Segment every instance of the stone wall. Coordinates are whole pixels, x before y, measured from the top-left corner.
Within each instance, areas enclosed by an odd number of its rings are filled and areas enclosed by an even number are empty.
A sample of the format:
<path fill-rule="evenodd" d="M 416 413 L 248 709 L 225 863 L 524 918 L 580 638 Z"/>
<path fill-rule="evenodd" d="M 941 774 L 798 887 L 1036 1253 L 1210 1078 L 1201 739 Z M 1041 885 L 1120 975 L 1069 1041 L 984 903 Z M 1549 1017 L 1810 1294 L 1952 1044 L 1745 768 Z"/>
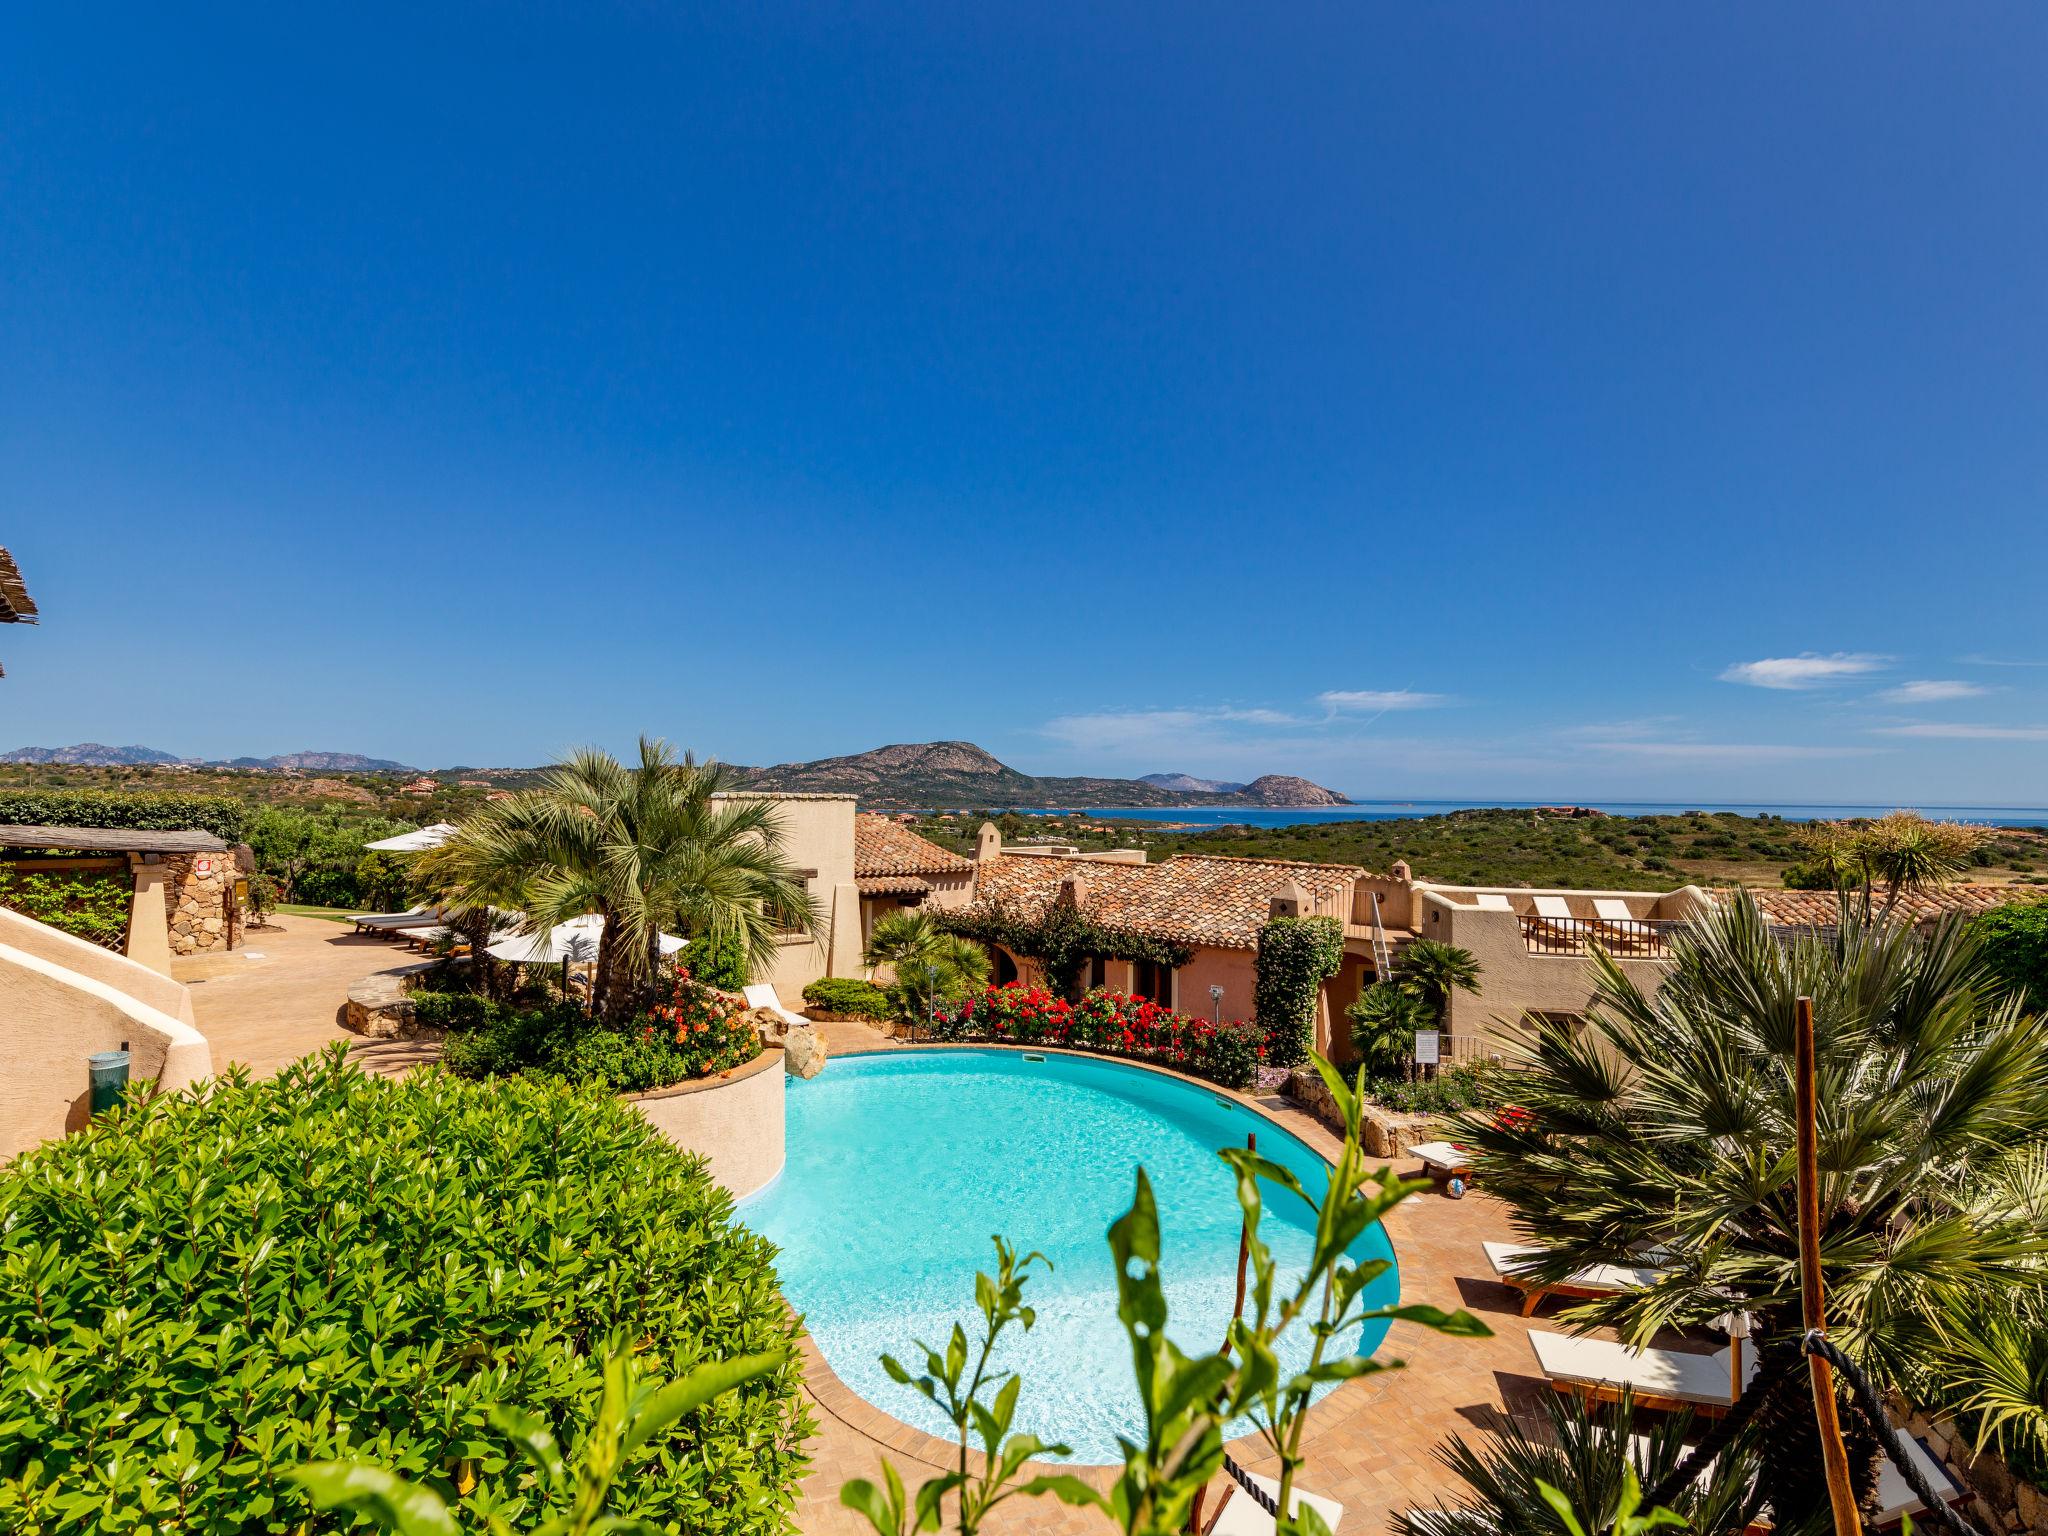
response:
<path fill-rule="evenodd" d="M 241 939 L 239 913 L 231 928 L 228 899 L 236 876 L 235 858 L 231 851 L 199 854 L 164 854 L 162 862 L 170 948 L 173 954 L 185 955 L 233 947 Z"/>
<path fill-rule="evenodd" d="M 1394 1158 L 1402 1157 L 1414 1146 L 1431 1140 L 1431 1116 L 1399 1113 L 1368 1103 L 1361 1117 L 1361 1140 L 1365 1151 L 1373 1157 Z M 1292 1071 L 1284 1085 L 1284 1095 L 1300 1104 L 1341 1135 L 1345 1129 L 1335 1103 L 1319 1073 L 1308 1067 Z"/>

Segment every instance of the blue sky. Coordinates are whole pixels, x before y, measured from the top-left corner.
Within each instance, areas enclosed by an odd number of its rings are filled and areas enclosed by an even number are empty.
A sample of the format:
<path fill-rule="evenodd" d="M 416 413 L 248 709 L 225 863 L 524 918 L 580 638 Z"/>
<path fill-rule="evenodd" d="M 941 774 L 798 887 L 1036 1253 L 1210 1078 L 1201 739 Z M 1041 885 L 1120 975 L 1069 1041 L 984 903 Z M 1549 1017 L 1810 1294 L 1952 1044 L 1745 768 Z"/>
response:
<path fill-rule="evenodd" d="M 1304 773 L 1361 796 L 2048 801 L 2048 199 L 2048 11 L 2038 5 L 790 6 L 760 6 L 36 7 L 14 16 L 0 60 L 0 539 L 21 557 L 46 622 L 0 634 L 0 747 L 97 739 L 204 755 L 352 749 L 429 765 L 533 763 L 576 741 L 623 747 L 643 728 L 739 762 L 822 756 L 905 739 L 971 738 L 1028 771 Z"/>

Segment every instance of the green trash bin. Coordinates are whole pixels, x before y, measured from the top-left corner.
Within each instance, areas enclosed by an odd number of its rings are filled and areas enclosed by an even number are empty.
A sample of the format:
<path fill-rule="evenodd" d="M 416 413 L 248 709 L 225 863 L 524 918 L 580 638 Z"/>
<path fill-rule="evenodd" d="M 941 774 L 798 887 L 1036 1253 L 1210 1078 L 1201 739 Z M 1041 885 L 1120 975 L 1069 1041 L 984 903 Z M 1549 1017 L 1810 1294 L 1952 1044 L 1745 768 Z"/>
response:
<path fill-rule="evenodd" d="M 96 1116 L 117 1106 L 122 1102 L 129 1078 L 131 1054 L 127 1049 L 88 1054 L 90 1081 L 90 1106 L 92 1114 Z"/>

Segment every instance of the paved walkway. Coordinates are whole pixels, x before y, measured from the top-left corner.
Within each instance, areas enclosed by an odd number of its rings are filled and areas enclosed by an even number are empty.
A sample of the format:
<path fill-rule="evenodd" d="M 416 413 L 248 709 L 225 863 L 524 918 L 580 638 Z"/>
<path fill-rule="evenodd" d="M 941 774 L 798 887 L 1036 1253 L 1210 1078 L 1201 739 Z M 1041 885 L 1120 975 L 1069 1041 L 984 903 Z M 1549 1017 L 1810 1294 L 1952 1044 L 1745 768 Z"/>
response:
<path fill-rule="evenodd" d="M 313 917 L 272 915 L 269 927 L 249 932 L 236 950 L 174 958 L 173 977 L 190 987 L 196 1026 L 208 1039 L 216 1074 L 239 1062 L 259 1077 L 273 1074 L 282 1067 L 339 1039 L 356 1045 L 359 1058 L 373 1070 L 397 1070 L 420 1059 L 420 1048 L 407 1042 L 369 1042 L 345 1029 L 340 1021 L 348 988 L 368 975 L 421 958 L 398 942 L 355 935 L 348 925 Z"/>

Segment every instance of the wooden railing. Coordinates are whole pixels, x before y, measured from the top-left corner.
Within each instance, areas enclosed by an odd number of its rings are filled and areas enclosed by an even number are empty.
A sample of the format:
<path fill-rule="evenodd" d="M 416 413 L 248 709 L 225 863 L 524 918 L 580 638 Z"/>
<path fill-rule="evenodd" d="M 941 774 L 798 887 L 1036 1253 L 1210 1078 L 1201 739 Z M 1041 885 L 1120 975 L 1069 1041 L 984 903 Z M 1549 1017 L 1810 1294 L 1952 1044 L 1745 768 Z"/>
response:
<path fill-rule="evenodd" d="M 1528 951 L 1533 954 L 1565 956 L 1585 955 L 1590 945 L 1598 944 L 1618 959 L 1665 958 L 1670 954 L 1669 935 L 1680 923 L 1673 920 L 1636 919 L 1566 918 L 1523 916 L 1520 921 Z"/>

